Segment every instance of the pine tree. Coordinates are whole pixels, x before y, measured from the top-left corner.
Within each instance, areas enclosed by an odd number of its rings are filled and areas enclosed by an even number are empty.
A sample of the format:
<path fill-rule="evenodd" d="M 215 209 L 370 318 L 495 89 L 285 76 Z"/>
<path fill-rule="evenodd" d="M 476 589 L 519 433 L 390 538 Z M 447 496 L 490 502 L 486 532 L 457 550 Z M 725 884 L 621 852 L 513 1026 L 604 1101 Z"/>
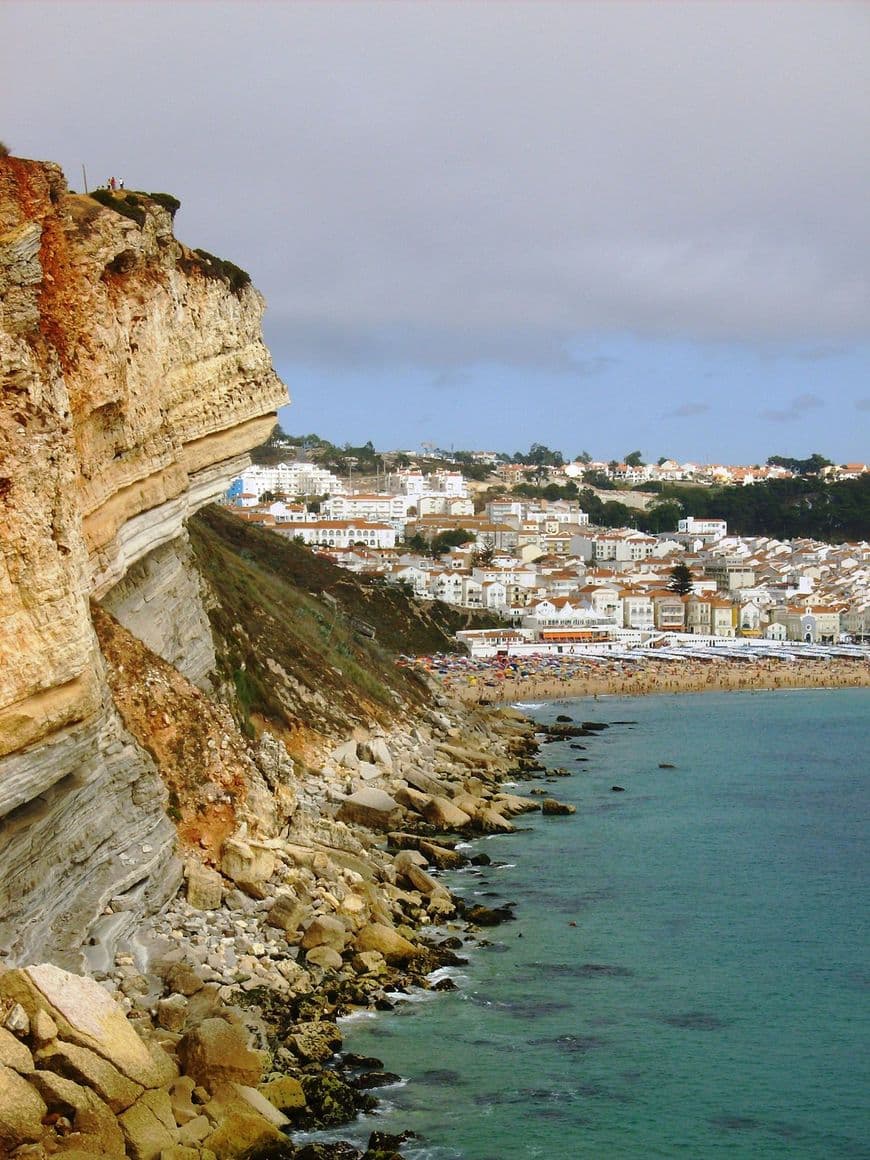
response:
<path fill-rule="evenodd" d="M 693 579 L 692 574 L 689 568 L 684 562 L 679 562 L 670 570 L 670 578 L 668 584 L 668 589 L 681 595 L 686 595 L 692 591 L 693 583 Z"/>

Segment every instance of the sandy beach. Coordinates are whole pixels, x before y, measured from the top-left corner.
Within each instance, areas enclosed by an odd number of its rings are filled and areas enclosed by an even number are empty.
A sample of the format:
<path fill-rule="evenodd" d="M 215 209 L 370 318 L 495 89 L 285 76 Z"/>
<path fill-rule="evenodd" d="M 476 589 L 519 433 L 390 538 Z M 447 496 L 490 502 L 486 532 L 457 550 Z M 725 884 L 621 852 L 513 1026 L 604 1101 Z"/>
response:
<path fill-rule="evenodd" d="M 642 656 L 632 661 L 568 658 L 527 658 L 513 667 L 477 661 L 464 665 L 454 662 L 445 671 L 427 670 L 453 697 L 477 703 L 500 703 L 610 695 L 634 695 L 820 687 L 825 688 L 870 686 L 870 664 L 864 659 L 734 660 L 730 658 L 671 660 Z"/>

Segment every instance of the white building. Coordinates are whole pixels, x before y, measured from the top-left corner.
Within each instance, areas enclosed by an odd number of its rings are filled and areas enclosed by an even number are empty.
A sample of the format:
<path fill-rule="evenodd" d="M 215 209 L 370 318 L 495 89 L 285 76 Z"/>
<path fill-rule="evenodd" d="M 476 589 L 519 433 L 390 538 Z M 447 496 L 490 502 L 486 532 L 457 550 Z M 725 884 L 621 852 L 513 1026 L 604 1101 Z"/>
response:
<path fill-rule="evenodd" d="M 409 497 L 409 499 L 416 498 L 417 514 L 421 516 L 432 515 L 474 516 L 474 505 L 472 500 L 467 497 L 452 496 L 448 494 L 426 492 L 416 497 Z"/>
<path fill-rule="evenodd" d="M 723 538 L 727 535 L 727 524 L 725 520 L 719 519 L 701 519 L 691 516 L 678 520 L 678 532 L 682 534 L 695 535 L 710 540 L 717 540 Z"/>
<path fill-rule="evenodd" d="M 398 495 L 367 493 L 356 493 L 332 496 L 321 504 L 321 514 L 328 520 L 356 520 L 388 523 L 400 531 L 404 528 L 408 510 L 414 503 L 413 498 L 405 495 Z"/>
<path fill-rule="evenodd" d="M 251 465 L 240 476 L 242 492 L 259 496 L 268 491 L 274 494 L 282 494 L 289 498 L 308 495 L 338 494 L 347 490 L 341 480 L 331 472 L 314 464 L 303 462 L 295 462 L 273 465 Z"/>
<path fill-rule="evenodd" d="M 304 543 L 310 546 L 324 546 L 332 548 L 349 548 L 361 543 L 370 548 L 394 548 L 396 543 L 396 530 L 388 525 L 357 520 L 317 520 L 303 524 L 293 525 L 292 531 L 282 533 L 294 538 L 302 539 Z"/>

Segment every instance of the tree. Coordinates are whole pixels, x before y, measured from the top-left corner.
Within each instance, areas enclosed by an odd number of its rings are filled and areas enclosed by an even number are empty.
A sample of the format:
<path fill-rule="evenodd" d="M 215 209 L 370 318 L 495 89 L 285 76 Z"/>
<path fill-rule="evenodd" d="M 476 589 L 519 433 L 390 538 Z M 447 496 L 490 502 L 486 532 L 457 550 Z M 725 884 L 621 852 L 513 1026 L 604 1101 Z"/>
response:
<path fill-rule="evenodd" d="M 457 547 L 474 540 L 474 534 L 462 528 L 457 528 L 443 531 L 437 534 L 432 541 L 430 549 L 434 559 L 452 547 Z"/>
<path fill-rule="evenodd" d="M 791 471 L 799 475 L 818 475 L 823 467 L 831 466 L 833 462 L 816 452 L 805 459 L 801 459 L 776 455 L 770 456 L 766 461 L 768 465 L 779 466 Z"/>
<path fill-rule="evenodd" d="M 616 485 L 607 475 L 600 471 L 586 470 L 583 475 L 583 482 L 589 486 L 597 488 L 600 490 L 617 490 Z"/>
<path fill-rule="evenodd" d="M 548 466 L 562 467 L 565 462 L 561 452 L 552 450 L 544 444 L 536 442 L 531 445 L 529 452 L 525 454 L 517 452 L 514 457 L 514 462 L 525 463 L 539 467 Z"/>
<path fill-rule="evenodd" d="M 405 546 L 407 550 L 419 553 L 425 553 L 429 548 L 429 544 L 420 533 L 415 533 L 405 539 Z"/>
<path fill-rule="evenodd" d="M 492 566 L 495 556 L 495 549 L 494 542 L 491 537 L 485 537 L 480 547 L 476 548 L 472 553 L 471 558 L 471 562 L 473 566 L 478 567 L 488 568 Z"/>
<path fill-rule="evenodd" d="M 687 565 L 683 562 L 679 562 L 670 570 L 670 578 L 667 586 L 669 590 L 681 595 L 685 595 L 691 592 L 693 587 L 693 579 L 691 571 Z"/>
<path fill-rule="evenodd" d="M 592 462 L 592 458 L 591 454 L 587 450 L 583 450 L 576 458 L 575 462 L 579 462 L 587 465 Z"/>
<path fill-rule="evenodd" d="M 651 533 L 670 532 L 675 530 L 679 520 L 684 515 L 682 506 L 677 500 L 667 500 L 659 502 L 650 507 L 646 511 L 639 514 L 638 524 L 642 530 Z"/>
<path fill-rule="evenodd" d="M 635 450 L 625 455 L 624 461 L 627 466 L 639 467 L 644 465 L 641 450 Z"/>

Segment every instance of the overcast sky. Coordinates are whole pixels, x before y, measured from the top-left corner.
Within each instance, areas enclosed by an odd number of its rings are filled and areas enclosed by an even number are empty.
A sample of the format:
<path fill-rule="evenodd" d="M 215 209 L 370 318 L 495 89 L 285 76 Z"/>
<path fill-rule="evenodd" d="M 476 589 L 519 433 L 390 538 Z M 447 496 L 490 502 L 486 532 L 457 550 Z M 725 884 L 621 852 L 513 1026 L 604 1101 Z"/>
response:
<path fill-rule="evenodd" d="M 268 301 L 266 336 L 295 404 L 281 416 L 286 430 L 386 448 L 437 444 L 513 451 L 540 440 L 572 457 L 584 449 L 606 460 L 637 448 L 645 454 L 741 463 L 818 450 L 839 461 L 870 459 L 870 3 L 543 2 L 223 3 L 26 2 L 0 0 L 0 137 L 19 155 L 60 161 L 73 188 L 82 189 L 82 162 L 92 187 L 114 173 L 132 189 L 167 190 L 183 200 L 175 228 L 180 239 L 228 257 L 248 270 Z"/>

